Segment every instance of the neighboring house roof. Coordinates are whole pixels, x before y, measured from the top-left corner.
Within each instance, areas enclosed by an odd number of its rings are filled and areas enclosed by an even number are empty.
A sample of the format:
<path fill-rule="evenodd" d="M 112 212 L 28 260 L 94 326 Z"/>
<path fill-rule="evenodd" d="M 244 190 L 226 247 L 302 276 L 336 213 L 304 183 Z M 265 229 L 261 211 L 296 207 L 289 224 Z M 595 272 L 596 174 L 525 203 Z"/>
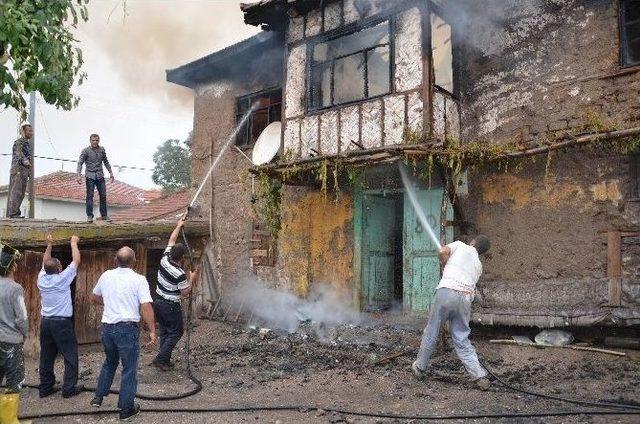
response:
<path fill-rule="evenodd" d="M 167 195 L 149 202 L 145 204 L 132 207 L 115 213 L 111 215 L 112 221 L 121 222 L 146 221 L 169 219 L 177 219 L 178 215 L 185 211 L 191 199 L 189 190 L 187 189 Z"/>
<path fill-rule="evenodd" d="M 256 35 L 199 59 L 174 69 L 166 70 L 166 81 L 194 89 L 200 85 L 219 80 L 233 80 L 254 81 L 269 80 L 279 83 L 282 75 L 283 53 L 284 43 L 283 34 L 271 32 L 261 32 Z"/>
<path fill-rule="evenodd" d="M 77 202 L 84 202 L 86 194 L 85 185 L 77 183 L 77 174 L 63 171 L 58 171 L 53 173 L 37 177 L 34 181 L 36 198 L 48 198 L 62 201 Z M 148 191 L 125 183 L 117 180 L 112 183 L 108 178 L 106 181 L 108 203 L 111 205 L 126 206 L 131 206 L 143 204 L 153 198 L 157 196 L 156 190 Z M 6 193 L 8 190 L 8 185 L 0 186 L 0 193 Z M 94 201 L 98 200 L 97 189 L 94 193 Z"/>

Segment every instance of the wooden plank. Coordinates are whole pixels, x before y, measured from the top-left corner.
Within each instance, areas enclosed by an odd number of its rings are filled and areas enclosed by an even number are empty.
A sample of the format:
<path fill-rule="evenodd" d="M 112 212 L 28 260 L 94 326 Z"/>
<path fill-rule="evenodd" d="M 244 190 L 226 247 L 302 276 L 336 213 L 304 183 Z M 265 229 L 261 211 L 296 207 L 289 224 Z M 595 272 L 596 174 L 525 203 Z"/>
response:
<path fill-rule="evenodd" d="M 607 276 L 609 277 L 608 294 L 610 306 L 621 306 L 621 301 L 622 289 L 621 284 L 622 270 L 621 247 L 621 233 L 618 231 L 611 231 L 608 233 L 607 246 Z"/>
<path fill-rule="evenodd" d="M 542 349 L 547 348 L 557 348 L 584 351 L 601 353 L 608 354 L 616 356 L 628 356 L 623 352 L 614 351 L 603 349 L 595 348 L 569 345 L 563 346 L 558 346 L 537 344 L 523 343 L 509 339 L 505 340 L 499 339 L 497 340 L 490 340 L 490 343 L 495 344 L 513 345 L 538 348 Z"/>
<path fill-rule="evenodd" d="M 79 344 L 100 342 L 100 333 L 102 313 L 102 307 L 92 304 L 90 300 L 93 289 L 103 272 L 113 267 L 115 251 L 110 249 L 93 251 L 82 251 L 82 261 L 76 279 L 76 290 L 74 300 L 74 323 L 76 332 L 76 336 Z"/>
<path fill-rule="evenodd" d="M 27 310 L 29 321 L 29 333 L 24 345 L 25 354 L 29 356 L 36 356 L 39 352 L 39 333 L 41 317 L 41 298 L 37 283 L 38 274 L 42 266 L 43 253 L 26 250 L 22 252 L 23 256 L 17 263 L 17 268 L 15 274 L 15 281 L 23 287 L 24 291 L 24 299 Z"/>

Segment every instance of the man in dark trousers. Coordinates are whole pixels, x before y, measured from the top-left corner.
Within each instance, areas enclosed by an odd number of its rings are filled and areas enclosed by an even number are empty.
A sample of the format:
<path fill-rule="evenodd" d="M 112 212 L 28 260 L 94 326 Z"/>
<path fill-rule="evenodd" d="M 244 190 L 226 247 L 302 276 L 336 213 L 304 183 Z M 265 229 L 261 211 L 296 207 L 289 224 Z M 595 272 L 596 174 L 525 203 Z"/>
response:
<path fill-rule="evenodd" d="M 43 265 L 38 277 L 38 285 L 41 295 L 41 313 L 42 317 L 40 331 L 40 357 L 39 374 L 40 378 L 39 395 L 42 398 L 53 394 L 55 381 L 54 366 L 57 355 L 61 353 L 64 359 L 65 370 L 62 391 L 63 398 L 68 398 L 80 394 L 84 386 L 77 386 L 78 374 L 78 356 L 77 341 L 72 318 L 73 312 L 71 293 L 71 285 L 76 276 L 81 259 L 81 255 L 78 246 L 79 239 L 76 235 L 71 237 L 70 243 L 72 255 L 72 262 L 63 270 L 61 263 L 57 258 L 52 257 L 52 237 L 49 233 L 47 237 L 47 246 L 43 258 Z"/>
<path fill-rule="evenodd" d="M 10 173 L 10 180 L 8 190 L 6 216 L 9 218 L 24 218 L 21 214 L 20 209 L 27 187 L 33 162 L 33 138 L 34 132 L 31 124 L 24 124 L 21 128 L 22 136 L 15 141 L 13 145 L 12 162 Z"/>
<path fill-rule="evenodd" d="M 151 364 L 164 371 L 168 370 L 173 366 L 170 361 L 173 350 L 182 336 L 184 331 L 181 304 L 181 299 L 190 295 L 195 274 L 190 270 L 188 279 L 184 269 L 186 257 L 186 250 L 184 245 L 176 242 L 185 223 L 185 218 L 181 218 L 172 233 L 160 263 L 158 274 L 158 282 L 156 290 L 157 297 L 154 303 L 154 311 L 159 327 L 159 352 Z"/>
<path fill-rule="evenodd" d="M 77 169 L 78 184 L 82 184 L 82 178 L 81 174 L 83 164 L 85 164 L 86 202 L 86 213 L 88 222 L 93 222 L 93 202 L 94 192 L 97 187 L 99 197 L 99 204 L 101 219 L 106 221 L 110 221 L 107 210 L 106 184 L 103 171 L 103 164 L 109 172 L 111 182 L 114 183 L 114 176 L 104 148 L 99 145 L 100 139 L 99 134 L 91 134 L 90 139 L 90 146 L 83 149 L 78 160 Z"/>
<path fill-rule="evenodd" d="M 116 258 L 117 268 L 104 271 L 93 290 L 92 303 L 103 306 L 101 338 L 105 353 L 105 359 L 98 380 L 95 396 L 91 402 L 91 406 L 100 407 L 104 397 L 108 395 L 119 363 L 123 363 L 118 404 L 120 411 L 120 419 L 127 419 L 139 413 L 140 407 L 134 401 L 137 389 L 137 369 L 140 350 L 139 337 L 141 315 L 149 330 L 150 344 L 156 344 L 154 315 L 149 287 L 146 277 L 133 271 L 136 260 L 134 251 L 129 247 L 123 247 L 117 251 Z"/>
<path fill-rule="evenodd" d="M 14 277 L 16 262 L 19 256 L 17 252 L 6 246 L 0 245 L 0 385 L 6 377 L 6 394 L 0 394 L 0 421 L 13 423 L 17 421 L 17 417 L 19 406 L 19 395 L 25 376 L 23 349 L 24 340 L 28 334 L 28 318 L 24 298 L 24 290 L 22 286 L 15 282 Z"/>

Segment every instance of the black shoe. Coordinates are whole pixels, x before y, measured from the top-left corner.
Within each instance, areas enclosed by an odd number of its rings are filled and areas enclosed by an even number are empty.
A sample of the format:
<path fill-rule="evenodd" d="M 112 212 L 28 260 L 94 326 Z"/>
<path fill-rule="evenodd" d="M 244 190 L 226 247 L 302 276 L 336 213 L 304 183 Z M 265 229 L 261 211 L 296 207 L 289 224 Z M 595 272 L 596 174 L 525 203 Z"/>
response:
<path fill-rule="evenodd" d="M 139 404 L 135 403 L 133 409 L 126 411 L 121 411 L 119 414 L 119 419 L 122 420 L 126 420 L 136 415 L 140 412 L 140 408 Z"/>
<path fill-rule="evenodd" d="M 65 393 L 63 391 L 62 397 L 65 398 L 70 398 L 75 396 L 83 392 L 84 388 L 84 385 L 75 385 L 77 386 L 70 391 L 71 392 Z"/>
<path fill-rule="evenodd" d="M 55 387 L 48 390 L 39 392 L 39 398 L 45 398 L 55 393 L 60 389 L 56 387 Z"/>
<path fill-rule="evenodd" d="M 161 371 L 168 371 L 172 368 L 168 364 L 154 360 L 150 365 L 154 366 L 155 367 Z"/>
<path fill-rule="evenodd" d="M 103 398 L 101 397 L 96 396 L 91 400 L 90 405 L 94 407 L 100 407 L 102 404 Z"/>

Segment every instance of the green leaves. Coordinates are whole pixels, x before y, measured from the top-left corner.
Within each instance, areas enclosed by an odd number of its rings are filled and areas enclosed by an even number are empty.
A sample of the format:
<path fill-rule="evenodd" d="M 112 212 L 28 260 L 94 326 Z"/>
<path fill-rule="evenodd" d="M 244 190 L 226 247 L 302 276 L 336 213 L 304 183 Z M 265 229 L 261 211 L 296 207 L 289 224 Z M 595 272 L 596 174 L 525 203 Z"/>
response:
<path fill-rule="evenodd" d="M 155 165 L 152 177 L 153 182 L 159 185 L 167 192 L 173 192 L 188 187 L 191 181 L 190 168 L 190 151 L 187 142 L 182 142 L 175 139 L 166 140 L 154 153 L 153 158 Z"/>
<path fill-rule="evenodd" d="M 78 104 L 79 98 L 70 92 L 75 82 L 81 84 L 87 75 L 80 71 L 84 60 L 71 31 L 76 27 L 80 20 L 87 21 L 88 15 L 86 5 L 89 0 L 0 0 L 0 55 L 8 53 L 8 60 L 5 64 L 0 61 L 0 104 L 7 108 L 13 108 L 21 112 L 22 118 L 26 118 L 26 93 L 38 90 L 46 102 L 65 110 L 69 110 Z"/>

